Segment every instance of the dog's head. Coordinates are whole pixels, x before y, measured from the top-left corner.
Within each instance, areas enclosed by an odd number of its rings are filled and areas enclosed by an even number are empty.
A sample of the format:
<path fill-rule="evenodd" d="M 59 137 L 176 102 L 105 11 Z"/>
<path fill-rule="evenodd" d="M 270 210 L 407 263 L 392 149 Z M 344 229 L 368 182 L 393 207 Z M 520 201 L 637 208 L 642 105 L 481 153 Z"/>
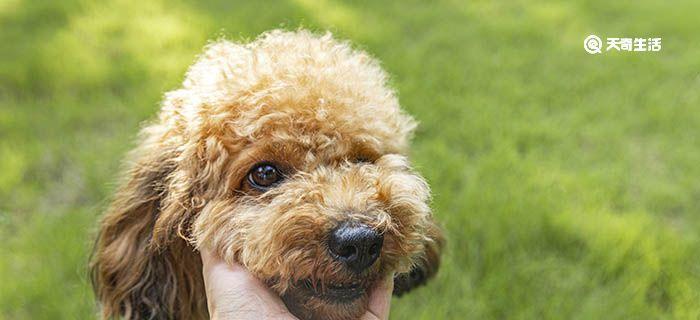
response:
<path fill-rule="evenodd" d="M 155 185 L 158 211 L 152 224 L 150 246 L 162 250 L 180 238 L 197 247 L 210 249 L 229 262 L 238 262 L 280 294 L 290 309 L 301 318 L 353 319 L 365 311 L 369 292 L 378 282 L 394 273 L 408 272 L 424 255 L 433 240 L 429 188 L 423 179 L 411 169 L 405 153 L 415 122 L 400 109 L 395 93 L 387 87 L 387 77 L 373 58 L 328 35 L 317 36 L 305 31 L 294 32 L 272 31 L 246 46 L 224 41 L 211 44 L 190 70 L 181 89 L 168 93 L 158 122 L 146 129 L 146 141 L 136 167 L 149 167 L 152 176 L 161 181 Z"/>

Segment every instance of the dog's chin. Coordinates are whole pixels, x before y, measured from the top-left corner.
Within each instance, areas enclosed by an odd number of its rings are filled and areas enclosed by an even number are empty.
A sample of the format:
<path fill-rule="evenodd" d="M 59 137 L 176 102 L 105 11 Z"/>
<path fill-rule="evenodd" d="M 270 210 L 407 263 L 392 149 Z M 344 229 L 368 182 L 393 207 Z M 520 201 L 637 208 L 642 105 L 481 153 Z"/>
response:
<path fill-rule="evenodd" d="M 368 299 L 369 292 L 374 285 L 374 281 L 360 280 L 347 281 L 343 282 L 323 281 L 313 281 L 309 279 L 297 282 L 292 288 L 288 289 L 282 297 L 287 307 L 293 314 L 301 319 L 357 319 L 365 311 Z"/>
<path fill-rule="evenodd" d="M 344 304 L 351 303 L 366 294 L 368 285 L 362 281 L 356 280 L 348 282 L 314 282 L 307 279 L 301 283 L 300 289 L 304 291 L 307 296 L 316 298 L 331 304 Z"/>

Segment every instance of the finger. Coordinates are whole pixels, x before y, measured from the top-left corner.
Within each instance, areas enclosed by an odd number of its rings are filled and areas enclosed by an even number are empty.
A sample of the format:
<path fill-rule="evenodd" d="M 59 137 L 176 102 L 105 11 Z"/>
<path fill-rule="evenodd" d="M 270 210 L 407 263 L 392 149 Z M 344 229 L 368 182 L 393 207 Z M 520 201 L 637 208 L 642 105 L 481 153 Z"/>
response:
<path fill-rule="evenodd" d="M 207 300 L 210 314 L 229 315 L 219 319 L 251 319 L 263 315 L 270 319 L 297 319 L 292 317 L 277 294 L 273 292 L 263 283 L 252 275 L 241 265 L 236 263 L 228 264 L 222 259 L 208 251 L 202 250 L 203 275 L 207 294 Z"/>
<path fill-rule="evenodd" d="M 241 265 L 235 262 L 230 264 L 226 262 L 218 256 L 207 250 L 202 250 L 201 253 L 203 268 L 203 273 L 205 284 L 218 293 L 234 291 L 242 288 L 248 290 L 253 289 L 257 291 L 268 291 L 267 287 L 251 274 Z"/>
<path fill-rule="evenodd" d="M 223 260 L 217 255 L 211 251 L 205 249 L 201 249 L 200 252 L 202 263 L 203 271 L 206 275 L 211 272 L 212 269 L 220 269 L 227 266 Z"/>
<path fill-rule="evenodd" d="M 204 276 L 223 277 L 223 279 L 232 279 L 239 277 L 244 279 L 250 276 L 242 266 L 236 263 L 228 264 L 216 254 L 207 250 L 201 250 L 200 253 L 201 254 Z"/>
<path fill-rule="evenodd" d="M 209 250 L 205 249 L 201 248 L 203 249 L 200 249 L 200 253 L 202 260 L 203 264 L 207 264 L 215 258 L 214 256 Z"/>
<path fill-rule="evenodd" d="M 367 312 L 362 318 L 362 320 L 384 320 L 389 318 L 390 306 L 393 288 L 393 276 L 389 276 L 385 280 L 380 282 L 375 289 L 371 292 Z"/>

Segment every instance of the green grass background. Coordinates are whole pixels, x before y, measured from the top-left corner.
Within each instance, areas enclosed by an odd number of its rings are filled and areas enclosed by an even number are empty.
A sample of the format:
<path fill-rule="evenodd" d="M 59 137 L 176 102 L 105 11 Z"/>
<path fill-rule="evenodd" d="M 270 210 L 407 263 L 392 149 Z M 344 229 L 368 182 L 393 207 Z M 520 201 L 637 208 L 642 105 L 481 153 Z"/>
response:
<path fill-rule="evenodd" d="M 249 39 L 270 28 L 303 26 L 318 30 L 330 29 L 378 57 L 392 76 L 403 106 L 421 122 L 411 158 L 433 186 L 435 214 L 448 231 L 449 243 L 438 278 L 426 287 L 393 302 L 392 319 L 700 319 L 700 29 L 698 1 L 445 1 L 355 2 L 298 0 L 282 1 L 51 1 L 1 0 L 0 5 L 0 297 L 0 319 L 93 319 L 96 312 L 85 269 L 98 217 L 116 184 L 120 160 L 133 143 L 141 122 L 154 117 L 163 92 L 177 87 L 195 56 L 208 41 L 223 36 L 236 40 Z M 583 38 L 592 33 L 605 37 L 663 37 L 661 53 L 607 53 L 591 57 L 582 48 Z"/>

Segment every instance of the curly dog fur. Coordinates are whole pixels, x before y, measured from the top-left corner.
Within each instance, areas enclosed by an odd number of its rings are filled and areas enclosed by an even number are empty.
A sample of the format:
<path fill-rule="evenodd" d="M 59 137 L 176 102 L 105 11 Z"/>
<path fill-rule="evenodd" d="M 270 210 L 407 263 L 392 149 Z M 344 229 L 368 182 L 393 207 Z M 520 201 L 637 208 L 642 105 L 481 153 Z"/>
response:
<path fill-rule="evenodd" d="M 229 263 L 238 262 L 278 293 L 293 313 L 303 319 L 355 319 L 366 310 L 367 293 L 378 280 L 395 272 L 395 294 L 401 294 L 424 282 L 437 271 L 442 238 L 429 210 L 430 189 L 424 180 L 410 168 L 406 155 L 411 134 L 416 125 L 413 119 L 401 110 L 395 94 L 387 85 L 387 77 L 376 60 L 327 34 L 319 36 L 304 30 L 293 32 L 274 30 L 247 44 L 222 41 L 210 44 L 187 73 L 182 88 L 166 94 L 158 119 L 143 129 L 141 144 L 131 153 L 125 177 L 102 221 L 91 264 L 92 280 L 103 318 L 146 319 L 204 319 L 208 317 L 198 249 L 209 248 Z M 352 272 L 328 254 L 328 232 L 345 220 L 361 223 L 384 236 L 378 260 L 361 273 Z M 255 165 L 262 162 L 276 164 L 285 179 L 268 190 L 255 189 L 247 178 Z M 357 283 L 364 291 L 357 299 L 336 302 L 322 297 L 327 285 Z"/>

